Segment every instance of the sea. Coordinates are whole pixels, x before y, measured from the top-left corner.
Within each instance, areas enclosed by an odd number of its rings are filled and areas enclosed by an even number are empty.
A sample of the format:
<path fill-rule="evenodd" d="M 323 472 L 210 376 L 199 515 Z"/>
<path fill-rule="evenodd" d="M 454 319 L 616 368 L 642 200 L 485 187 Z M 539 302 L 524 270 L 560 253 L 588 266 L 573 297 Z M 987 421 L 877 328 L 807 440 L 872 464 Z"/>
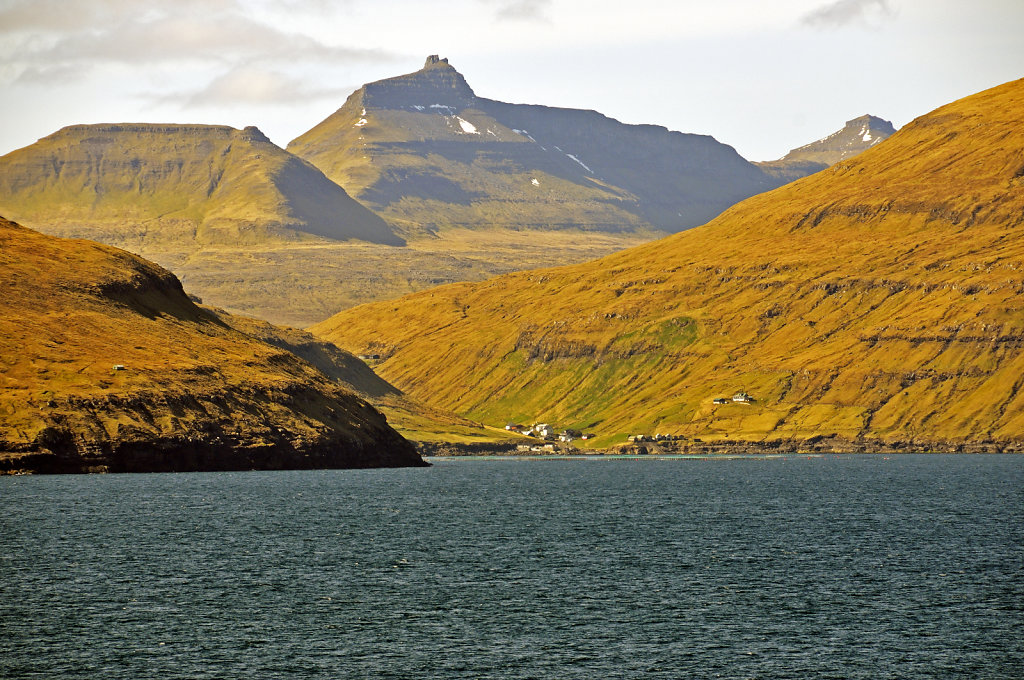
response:
<path fill-rule="evenodd" d="M 0 678 L 247 678 L 506 678 L 510 679 L 719 678 L 809 679 L 1024 678 L 1024 455 L 784 455 L 688 458 L 436 458 L 424 469 L 0 477 Z"/>

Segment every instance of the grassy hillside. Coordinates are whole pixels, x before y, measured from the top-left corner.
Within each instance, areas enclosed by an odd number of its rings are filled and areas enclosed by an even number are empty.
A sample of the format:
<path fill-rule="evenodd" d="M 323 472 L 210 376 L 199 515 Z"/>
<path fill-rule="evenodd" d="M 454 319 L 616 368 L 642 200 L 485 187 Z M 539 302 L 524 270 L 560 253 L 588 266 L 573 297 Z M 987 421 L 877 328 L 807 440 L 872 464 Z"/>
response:
<path fill-rule="evenodd" d="M 371 349 L 385 355 L 377 372 L 414 397 L 486 422 L 542 420 L 599 432 L 601 444 L 620 440 L 630 431 L 660 431 L 708 438 L 773 439 L 829 434 L 897 440 L 951 441 L 1024 439 L 1024 304 L 1024 79 L 952 103 L 912 122 L 886 141 L 823 172 L 740 203 L 705 226 L 582 265 L 514 274 L 475 284 L 459 284 L 349 310 L 313 327 L 313 331 L 359 353 Z M 753 404 L 712 404 L 742 389 L 754 397 Z"/>
<path fill-rule="evenodd" d="M 221 244 L 254 244 L 275 241 L 358 239 L 395 245 L 402 243 L 380 219 L 360 205 L 313 167 L 270 143 L 256 127 L 239 130 L 221 126 L 127 124 L 119 125 L 80 125 L 67 127 L 31 145 L 0 158 L 0 214 L 56 235 L 91 238 L 136 251 L 161 247 Z"/>
<path fill-rule="evenodd" d="M 367 363 L 350 353 L 303 330 L 273 325 L 265 321 L 233 315 L 218 309 L 206 308 L 225 324 L 262 342 L 283 349 L 308 362 L 326 376 L 363 398 L 386 415 L 389 425 L 405 437 L 416 442 L 478 443 L 508 440 L 510 435 L 507 431 L 491 428 L 444 410 L 428 406 L 408 396 L 375 374 Z"/>
<path fill-rule="evenodd" d="M 380 413 L 293 354 L 240 333 L 189 301 L 174 275 L 131 254 L 92 242 L 53 238 L 0 219 L 0 403 L 0 470 L 90 471 L 343 467 L 422 464 L 408 443 L 389 427 Z"/>

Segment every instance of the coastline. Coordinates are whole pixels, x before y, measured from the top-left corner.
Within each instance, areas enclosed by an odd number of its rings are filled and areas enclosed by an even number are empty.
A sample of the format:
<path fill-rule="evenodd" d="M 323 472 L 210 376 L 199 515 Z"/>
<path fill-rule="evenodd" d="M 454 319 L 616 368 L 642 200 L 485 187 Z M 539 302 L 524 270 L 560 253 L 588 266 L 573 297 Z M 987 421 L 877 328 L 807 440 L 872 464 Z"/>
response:
<path fill-rule="evenodd" d="M 1024 454 L 1024 441 L 1006 440 L 949 441 L 917 439 L 906 440 L 852 439 L 840 437 L 815 436 L 804 440 L 780 439 L 759 441 L 727 440 L 704 441 L 690 440 L 622 444 L 601 448 L 564 450 L 556 452 L 517 451 L 517 441 L 472 444 L 433 442 L 415 442 L 417 450 L 424 457 L 449 457 L 482 456 L 505 457 L 521 456 L 558 458 L 573 457 L 672 455 L 750 455 L 785 454 L 893 454 L 904 453 L 927 454 Z"/>

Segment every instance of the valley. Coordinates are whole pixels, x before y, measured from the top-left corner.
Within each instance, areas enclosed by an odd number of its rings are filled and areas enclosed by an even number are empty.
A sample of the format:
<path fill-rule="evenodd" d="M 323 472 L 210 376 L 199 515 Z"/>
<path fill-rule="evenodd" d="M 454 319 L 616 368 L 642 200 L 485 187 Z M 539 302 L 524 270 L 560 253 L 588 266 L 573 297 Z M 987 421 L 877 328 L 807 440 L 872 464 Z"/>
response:
<path fill-rule="evenodd" d="M 190 293 L 238 314 L 259 317 L 278 324 L 306 327 L 345 309 L 364 303 L 393 298 L 448 283 L 480 280 L 526 268 L 554 266 L 586 261 L 654 239 L 659 233 L 605 233 L 562 230 L 555 232 L 535 231 L 444 229 L 435 234 L 410 238 L 402 248 L 358 241 L 336 242 L 329 241 L 284 243 L 270 246 L 239 246 L 221 245 L 189 250 L 142 249 L 146 256 L 177 273 Z"/>

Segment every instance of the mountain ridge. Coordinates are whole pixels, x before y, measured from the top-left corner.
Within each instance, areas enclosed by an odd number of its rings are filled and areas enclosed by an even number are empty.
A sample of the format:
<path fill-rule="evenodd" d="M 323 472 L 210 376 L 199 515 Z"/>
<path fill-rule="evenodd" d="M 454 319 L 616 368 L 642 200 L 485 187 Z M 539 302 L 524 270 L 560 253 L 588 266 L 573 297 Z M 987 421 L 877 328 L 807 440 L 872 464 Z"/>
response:
<path fill-rule="evenodd" d="M 571 226 L 597 230 L 647 229 L 674 231 L 698 225 L 736 200 L 779 185 L 729 147 L 708 136 L 673 132 L 656 125 L 626 125 L 594 111 L 508 103 L 477 97 L 463 77 L 446 61 L 432 55 L 420 71 L 366 84 L 351 95 L 339 110 L 288 144 L 288 149 L 309 161 L 395 225 L 426 229 L 453 227 L 563 228 Z"/>

